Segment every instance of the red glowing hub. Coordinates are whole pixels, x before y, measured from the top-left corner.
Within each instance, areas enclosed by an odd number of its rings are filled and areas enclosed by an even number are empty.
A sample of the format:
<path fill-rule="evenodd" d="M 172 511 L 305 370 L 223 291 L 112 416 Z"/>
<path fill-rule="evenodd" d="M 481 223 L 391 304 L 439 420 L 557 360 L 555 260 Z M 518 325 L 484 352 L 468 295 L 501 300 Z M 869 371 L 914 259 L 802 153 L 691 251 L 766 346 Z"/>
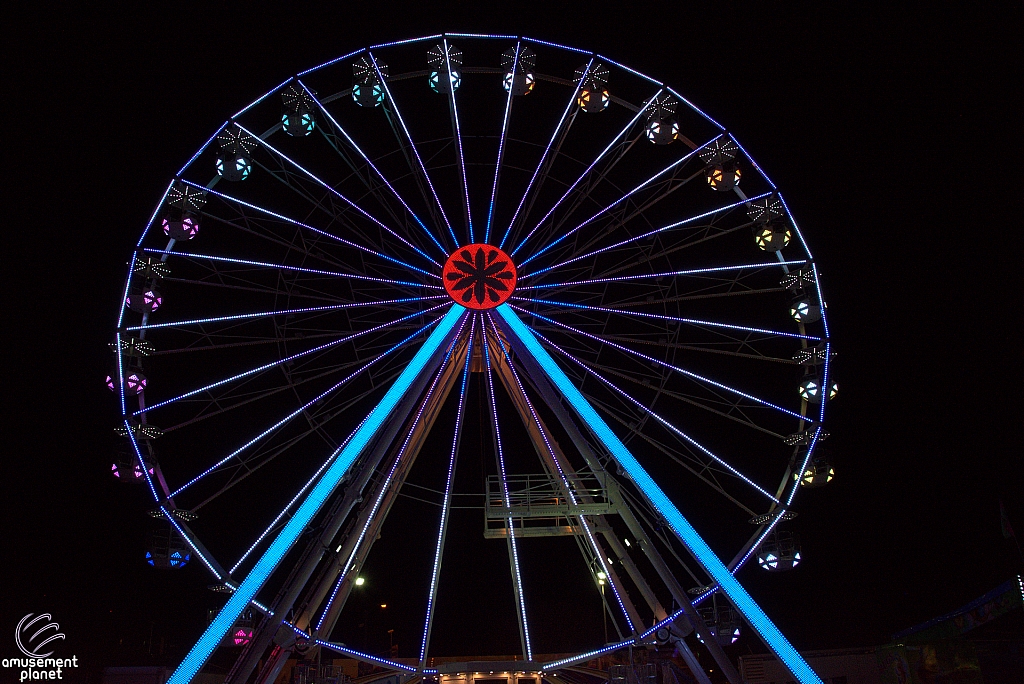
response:
<path fill-rule="evenodd" d="M 500 249 L 487 244 L 473 244 L 458 249 L 448 259 L 444 266 L 442 275 L 445 289 L 455 302 L 470 309 L 481 310 L 494 308 L 505 302 L 512 293 L 516 282 L 516 269 L 510 257 Z"/>

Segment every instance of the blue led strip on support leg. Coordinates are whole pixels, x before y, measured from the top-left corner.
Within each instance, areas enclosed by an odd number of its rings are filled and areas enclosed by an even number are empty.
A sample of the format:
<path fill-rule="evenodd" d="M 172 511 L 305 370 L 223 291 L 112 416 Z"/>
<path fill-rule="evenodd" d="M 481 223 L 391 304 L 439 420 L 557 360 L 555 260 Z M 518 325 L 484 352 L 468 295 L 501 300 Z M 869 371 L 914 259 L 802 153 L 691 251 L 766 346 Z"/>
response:
<path fill-rule="evenodd" d="M 193 679 L 234 623 L 333 492 L 352 464 L 386 422 L 397 404 L 421 374 L 426 371 L 429 361 L 445 342 L 465 312 L 463 307 L 454 305 L 439 324 L 341 452 L 322 478 L 311 491 L 232 596 L 169 679 L 167 684 L 185 684 Z"/>
<path fill-rule="evenodd" d="M 694 557 L 719 585 L 735 606 L 800 683 L 824 684 L 755 602 L 650 476 L 569 379 L 528 328 L 506 303 L 496 309 L 509 329 L 544 371 L 550 380 L 626 472 L 648 500 L 670 525 Z"/>

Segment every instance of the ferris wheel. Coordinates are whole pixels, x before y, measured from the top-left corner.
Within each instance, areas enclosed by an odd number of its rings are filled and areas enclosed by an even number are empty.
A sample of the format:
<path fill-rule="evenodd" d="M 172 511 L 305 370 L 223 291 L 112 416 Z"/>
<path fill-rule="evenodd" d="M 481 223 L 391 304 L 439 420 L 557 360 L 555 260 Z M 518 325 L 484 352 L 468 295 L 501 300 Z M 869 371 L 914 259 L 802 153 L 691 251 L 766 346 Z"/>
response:
<path fill-rule="evenodd" d="M 488 587 L 513 599 L 518 669 L 543 675 L 624 648 L 673 642 L 699 682 L 709 681 L 691 649 L 699 640 L 732 682 L 740 680 L 723 648 L 749 627 L 803 683 L 821 681 L 735 578 L 741 572 L 784 572 L 803 561 L 791 522 L 796 492 L 829 483 L 835 470 L 822 448 L 825 407 L 836 394 L 825 305 L 811 252 L 780 191 L 728 131 L 673 88 L 599 54 L 525 37 L 446 34 L 371 46 L 301 72 L 231 116 L 171 179 L 130 260 L 108 384 L 118 398 L 123 452 L 112 466 L 113 476 L 148 489 L 155 523 L 144 560 L 160 570 L 200 565 L 227 600 L 171 679 L 188 682 L 219 646 L 238 650 L 228 682 L 272 682 L 288 658 L 322 649 L 430 680 L 446 673 L 431 661 L 446 550 L 459 542 L 450 524 L 461 495 L 483 514 L 483 537 L 507 549 L 507 565 Z M 376 654 L 332 637 L 391 510 L 419 469 L 435 472 L 431 513 L 420 520 L 431 550 L 420 560 L 423 621 L 415 661 Z M 559 537 L 565 556 L 543 563 L 584 567 L 613 636 L 553 661 L 535 655 L 559 650 L 537 635 L 545 610 L 530 594 L 541 583 L 535 543 Z M 483 465 L 477 493 L 458 492 L 457 477 L 470 451 Z M 479 412 L 479 447 L 463 441 L 469 414 Z M 439 458 L 420 457 L 425 443 L 444 443 Z"/>

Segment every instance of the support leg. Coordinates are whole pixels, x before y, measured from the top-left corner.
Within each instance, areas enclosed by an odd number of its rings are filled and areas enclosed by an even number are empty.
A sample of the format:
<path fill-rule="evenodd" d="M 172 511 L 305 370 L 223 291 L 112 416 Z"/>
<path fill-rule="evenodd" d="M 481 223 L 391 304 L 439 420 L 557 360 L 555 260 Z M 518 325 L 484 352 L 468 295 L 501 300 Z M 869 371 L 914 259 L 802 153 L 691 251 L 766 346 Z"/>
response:
<path fill-rule="evenodd" d="M 529 329 L 507 304 L 496 309 L 511 337 L 518 341 L 521 351 L 533 357 L 565 399 L 617 462 L 628 474 L 650 503 L 663 517 L 697 561 L 719 585 L 746 620 L 801 684 L 823 684 L 821 680 L 745 590 L 671 501 L 560 368 Z"/>
<path fill-rule="evenodd" d="M 424 373 L 433 372 L 440 360 L 438 352 L 448 339 L 466 310 L 456 304 L 443 318 L 379 403 L 370 413 L 319 481 L 309 492 L 290 520 L 269 546 L 254 567 L 169 679 L 169 684 L 185 684 L 193 679 L 242 612 L 260 589 L 334 491 L 353 463 L 380 430 L 409 387 Z"/>

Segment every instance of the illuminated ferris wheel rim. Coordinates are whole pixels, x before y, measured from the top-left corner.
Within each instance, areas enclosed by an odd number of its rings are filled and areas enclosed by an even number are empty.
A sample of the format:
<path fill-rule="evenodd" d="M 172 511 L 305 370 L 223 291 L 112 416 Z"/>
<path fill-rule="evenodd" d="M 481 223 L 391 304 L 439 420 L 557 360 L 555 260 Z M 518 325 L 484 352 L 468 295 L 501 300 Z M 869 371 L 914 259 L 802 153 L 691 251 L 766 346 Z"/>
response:
<path fill-rule="evenodd" d="M 326 116 L 339 130 L 343 130 L 340 125 L 332 119 L 330 113 L 325 109 L 324 105 L 347 96 L 351 96 L 358 101 L 355 88 L 341 91 L 333 95 L 327 96 L 318 101 L 313 93 L 308 89 L 302 81 L 303 78 L 307 78 L 315 72 L 334 64 L 365 55 L 369 60 L 379 77 L 377 85 L 382 89 L 381 101 L 392 102 L 388 84 L 405 79 L 419 77 L 427 75 L 431 78 L 431 86 L 438 92 L 447 92 L 450 97 L 453 112 L 458 112 L 453 93 L 458 87 L 464 74 L 479 73 L 503 73 L 505 69 L 476 68 L 466 67 L 460 68 L 457 77 L 453 65 L 453 58 L 448 39 L 466 39 L 477 38 L 511 40 L 518 41 L 517 46 L 513 53 L 513 65 L 510 72 L 511 78 L 506 78 L 506 90 L 509 94 L 506 110 L 506 122 L 513 98 L 513 91 L 516 86 L 518 59 L 523 53 L 520 47 L 530 43 L 536 46 L 545 46 L 579 53 L 589 60 L 583 68 L 582 75 L 578 73 L 575 81 L 567 79 L 537 74 L 530 74 L 529 87 L 532 91 L 533 84 L 537 81 L 546 81 L 569 86 L 574 89 L 573 97 L 566 109 L 567 114 L 573 107 L 573 99 L 578 107 L 584 111 L 600 111 L 600 109 L 590 110 L 589 106 L 604 108 L 610 103 L 624 106 L 636 114 L 623 134 L 627 132 L 643 113 L 649 109 L 651 102 L 646 102 L 639 106 L 631 105 L 627 102 L 612 96 L 600 88 L 590 88 L 591 92 L 585 98 L 587 78 L 591 75 L 591 69 L 598 61 L 608 63 L 640 78 L 644 79 L 659 88 L 658 93 L 650 99 L 654 102 L 663 91 L 675 97 L 679 103 L 684 103 L 695 112 L 719 129 L 720 133 L 714 138 L 703 146 L 695 148 L 694 152 L 689 157 L 705 149 L 707 145 L 723 138 L 725 129 L 712 119 L 695 107 L 679 94 L 658 81 L 633 70 L 605 57 L 577 49 L 537 40 L 512 36 L 479 36 L 467 34 L 439 34 L 434 36 L 382 44 L 359 50 L 303 72 L 296 77 L 291 78 L 241 110 L 220 128 L 195 154 L 176 176 L 175 180 L 168 187 L 158 207 L 138 244 L 140 250 L 133 259 L 130 271 L 129 281 L 126 285 L 125 292 L 125 298 L 131 303 L 132 291 L 131 273 L 135 272 L 139 254 L 157 256 L 163 264 L 171 256 L 177 256 L 174 251 L 175 243 L 173 238 L 166 248 L 162 250 L 142 247 L 147 234 L 154 224 L 161 209 L 172 192 L 176 191 L 180 193 L 180 188 L 186 185 L 197 190 L 203 187 L 181 177 L 213 142 L 227 130 L 235 130 L 251 139 L 253 145 L 268 148 L 293 164 L 290 159 L 269 145 L 265 141 L 269 136 L 289 124 L 286 113 L 284 123 L 278 123 L 259 136 L 255 135 L 235 120 L 258 105 L 272 94 L 279 92 L 294 81 L 300 86 L 302 92 L 308 93 L 315 102 L 316 106 L 315 112 Z M 507 257 L 510 263 L 515 262 L 511 279 L 512 286 L 498 296 L 497 290 L 484 288 L 477 288 L 471 299 L 459 300 L 465 293 L 474 288 L 468 285 L 464 287 L 457 293 L 448 288 L 448 283 L 442 280 L 442 284 L 432 285 L 425 284 L 422 280 L 418 283 L 412 280 L 404 281 L 393 279 L 365 277 L 365 279 L 391 283 L 399 287 L 433 287 L 442 292 L 446 290 L 448 295 L 460 305 L 449 309 L 447 314 L 432 323 L 442 326 L 435 329 L 435 333 L 445 326 L 445 321 L 450 321 L 449 332 L 458 325 L 464 338 L 476 325 L 475 321 L 466 329 L 464 318 L 460 315 L 452 318 L 454 314 L 461 314 L 460 306 L 468 304 L 477 304 L 469 308 L 484 310 L 490 310 L 501 305 L 500 316 L 489 319 L 489 324 L 494 328 L 494 320 L 503 321 L 503 326 L 510 326 L 513 332 L 519 327 L 515 324 L 519 319 L 511 312 L 510 305 L 524 314 L 532 315 L 555 326 L 561 326 L 579 334 L 580 331 L 558 321 L 522 308 L 523 304 L 534 300 L 513 295 L 513 287 L 517 293 L 524 293 L 531 288 L 562 288 L 571 287 L 575 284 L 573 281 L 553 284 L 549 283 L 537 284 L 541 281 L 536 279 L 565 265 L 583 258 L 578 256 L 566 261 L 541 269 L 537 270 L 537 263 L 528 268 L 529 263 L 540 256 L 549 248 L 555 246 L 549 243 L 533 243 L 530 250 L 525 250 L 517 259 L 516 254 L 522 247 L 528 244 L 535 231 L 543 225 L 544 219 L 537 223 L 535 228 L 524 236 L 520 233 L 505 249 L 511 248 L 509 252 L 501 251 L 500 247 L 510 236 L 516 216 L 514 216 L 498 246 L 497 251 L 503 256 Z M 432 281 L 428 277 L 438 278 L 443 276 L 444 270 L 440 269 L 441 264 L 439 260 L 443 260 L 447 257 L 448 262 L 456 258 L 462 250 L 475 248 L 479 251 L 483 249 L 479 244 L 492 244 L 498 241 L 497 236 L 498 230 L 492 236 L 490 218 L 487 223 L 487 232 L 483 243 L 474 243 L 474 238 L 480 237 L 474 234 L 471 220 L 469 220 L 467 235 L 460 237 L 457 231 L 453 228 L 452 223 L 458 221 L 450 221 L 444 210 L 442 203 L 431 184 L 431 191 L 440 210 L 444 225 L 440 225 L 435 222 L 416 220 L 426 233 L 430 234 L 430 239 L 438 249 L 434 250 L 428 242 L 423 242 L 418 245 L 404 242 L 422 257 L 424 261 L 433 263 L 422 263 L 423 268 L 402 262 L 402 265 L 413 269 L 417 272 L 428 276 L 427 283 L 436 283 L 436 280 Z M 384 74 L 372 51 L 400 45 L 406 45 L 418 42 L 433 41 L 442 40 L 438 47 L 443 46 L 438 53 L 443 56 L 443 64 L 444 70 L 449 72 L 449 80 L 442 77 L 439 81 L 436 73 L 429 70 L 410 72 L 393 76 Z M 798 488 L 794 485 L 791 489 L 791 493 L 787 500 L 783 502 L 782 497 L 782 490 L 787 483 L 788 471 L 778 495 L 767 495 L 775 500 L 776 504 L 780 504 L 775 512 L 770 511 L 768 515 L 761 521 L 762 525 L 745 547 L 746 554 L 741 551 L 741 555 L 734 559 L 733 567 L 734 571 L 746 561 L 756 549 L 759 542 L 765 538 L 785 515 L 787 506 L 792 502 L 792 496 Z M 131 412 L 125 409 L 125 389 L 131 389 L 126 378 L 124 382 L 119 382 L 123 413 L 125 417 L 124 431 L 132 443 L 142 467 L 141 471 L 145 479 L 150 480 L 147 470 L 147 462 L 139 449 L 136 437 L 144 433 L 144 419 L 148 410 L 153 410 L 156 405 L 141 408 L 136 412 Z M 787 411 L 807 422 L 811 426 L 802 439 L 810 442 L 805 461 L 797 472 L 803 472 L 809 464 L 816 443 L 822 434 L 820 424 L 824 416 L 824 402 L 820 402 L 820 416 L 797 415 L 796 413 Z M 821 391 L 822 386 L 828 387 L 828 360 L 830 356 L 828 345 L 827 326 L 823 336 L 816 337 L 803 334 L 803 321 L 797 318 L 801 328 L 801 334 L 790 336 L 825 345 L 824 355 L 821 359 L 822 363 L 822 373 L 817 391 Z M 770 191 L 749 198 L 740 194 L 741 200 L 732 206 L 749 206 L 752 201 L 764 200 L 765 211 L 771 211 L 770 201 L 775 201 L 784 207 L 784 201 L 774 185 L 762 172 L 761 175 L 770 187 Z M 809 267 L 813 273 L 813 261 L 800 232 L 786 208 L 784 215 L 784 220 L 788 220 L 791 225 L 791 229 L 797 236 L 806 253 L 807 259 L 785 262 L 779 254 L 779 261 L 785 271 L 789 271 L 788 266 Z M 182 534 L 186 539 L 191 539 L 181 528 L 182 523 L 181 518 L 173 513 L 173 506 L 168 506 L 168 501 L 174 498 L 169 495 L 163 498 L 156 495 L 156 490 L 151 480 L 150 487 L 165 516 Z M 467 217 L 470 213 L 470 204 L 469 191 L 465 181 L 466 173 L 466 164 L 463 160 L 461 150 L 462 142 L 459 137 L 457 113 L 454 114 L 456 131 L 454 138 L 457 142 L 460 150 L 457 155 L 457 160 L 461 167 L 461 172 L 463 180 L 463 192 L 466 198 L 465 210 Z M 137 331 L 144 335 L 147 328 L 145 318 L 141 326 L 123 326 L 123 319 L 124 308 L 118 323 L 119 330 L 116 342 L 119 349 L 123 347 L 122 334 Z M 620 647 L 628 643 L 639 643 L 648 638 L 660 627 L 670 623 L 672 618 L 679 617 L 676 615 L 664 620 L 635 637 L 626 640 L 616 645 Z M 678 126 L 674 126 L 669 122 L 664 122 L 667 124 L 654 131 L 652 126 L 647 126 L 647 138 L 655 143 L 654 135 L 663 135 L 662 129 L 669 131 L 673 141 L 678 133 Z M 433 296 L 421 297 L 430 305 L 419 313 L 433 311 L 441 312 L 445 298 L 443 294 L 439 294 L 439 298 Z M 723 267 L 714 266 L 709 268 L 691 269 L 674 271 L 663 274 L 671 277 L 714 271 Z M 293 267 L 315 272 L 322 275 L 332 275 L 342 277 L 356 277 L 351 274 L 327 271 L 322 269 L 310 269 L 303 267 Z M 419 167 L 430 184 L 430 170 L 437 170 L 436 166 L 429 166 L 419 159 L 419 153 L 416 151 Z M 221 578 L 200 548 L 193 546 L 193 550 L 210 568 L 219 579 Z M 817 302 L 823 302 L 817 278 L 812 276 L 808 280 L 813 286 Z M 209 183 L 206 188 L 206 192 L 213 194 L 219 194 L 214 188 L 221 177 L 215 177 L 213 182 Z M 566 353 L 547 337 L 540 336 L 540 339 L 547 343 L 549 348 Z M 210 255 L 202 255 L 198 258 L 219 259 L 223 261 L 238 263 L 242 260 L 233 260 L 227 257 L 217 257 Z M 738 148 L 755 169 L 760 173 L 760 169 L 739 145 L 735 143 Z M 777 236 L 775 232 L 766 237 L 763 235 L 759 237 L 759 246 L 764 242 L 769 242 Z M 584 172 L 581 179 L 592 170 L 604 154 L 603 152 Z M 746 266 L 744 268 L 754 267 L 761 268 L 773 265 L 766 263 L 758 263 Z M 271 267 L 273 264 L 249 261 L 245 264 Z M 743 330 L 770 333 L 775 331 L 746 327 Z M 789 240 L 789 227 L 784 234 L 780 233 L 778 239 L 785 239 L 787 245 Z M 541 354 L 543 350 L 538 339 L 534 336 L 533 340 L 537 347 L 537 354 Z M 823 326 L 825 323 L 824 318 L 823 305 L 818 304 L 819 312 Z M 159 306 L 159 295 L 153 290 L 150 302 L 157 301 Z M 524 332 L 519 341 L 525 344 L 529 337 L 529 332 Z M 710 589 L 698 598 L 697 602 L 709 595 L 714 589 Z M 576 185 L 572 185 L 566 192 L 562 199 L 568 196 Z M 446 90 L 444 86 L 446 79 L 454 86 Z M 668 226 L 651 232 L 659 233 L 663 230 L 667 230 L 675 226 Z M 141 416 L 143 420 L 142 424 L 132 422 L 132 418 L 138 421 L 137 416 Z M 557 371 L 557 366 L 548 355 L 548 361 Z M 739 170 L 735 174 L 734 184 L 739 182 Z M 494 185 L 496 193 L 498 183 L 496 170 Z M 615 281 L 615 276 L 603 279 L 607 282 Z M 548 663 L 548 667 L 557 667 L 561 663 Z M 502 134 L 502 144 L 505 140 L 505 128 L 503 125 Z M 186 487 L 181 487 L 170 494 L 177 494 Z M 533 183 L 532 178 L 527 189 L 528 195 Z M 708 182 L 714 187 L 712 178 L 709 173 Z M 595 91 L 599 94 L 596 101 L 592 98 Z M 246 169 L 242 179 L 248 176 L 250 170 Z M 723 177 L 719 169 L 718 181 L 722 181 Z M 551 148 L 550 142 L 545 152 L 545 157 Z M 428 222 L 433 229 L 433 235 L 427 227 Z M 415 147 L 410 136 L 409 140 L 415 153 Z M 123 378 L 124 374 L 120 368 L 118 375 Z M 121 363 L 122 358 L 119 353 L 117 362 Z M 682 369 L 671 366 L 672 370 L 679 371 Z M 311 117 L 309 126 L 311 131 L 313 126 Z M 648 356 L 643 357 L 649 360 L 658 361 Z M 328 191 L 338 193 L 325 185 Z M 611 247 L 607 247 L 597 251 L 606 251 Z M 469 356 L 467 352 L 466 362 L 468 367 Z M 726 176 L 733 171 L 726 169 Z M 485 334 L 485 329 L 481 327 L 481 334 Z M 370 159 L 366 158 L 367 163 L 373 164 Z M 302 171 L 312 176 L 309 172 L 302 168 Z M 410 213 L 415 217 L 415 212 L 409 209 Z M 589 370 L 599 377 L 594 369 Z M 189 230 L 186 226 L 178 230 Z M 498 167 L 500 171 L 500 150 Z M 729 183 L 729 178 L 725 177 L 724 181 Z M 144 292 L 141 296 L 144 298 L 148 295 Z M 728 140 L 735 142 L 731 135 Z M 538 164 L 537 173 L 542 168 Z M 416 173 L 415 166 L 410 171 Z M 529 331 L 524 326 L 521 331 Z M 449 355 L 453 348 L 449 345 Z M 566 357 L 575 360 L 570 354 Z M 402 128 L 405 128 L 405 123 L 401 122 Z M 221 163 L 220 156 L 217 164 Z M 533 178 L 537 178 L 536 171 Z M 554 208 L 548 212 L 549 216 Z M 374 222 L 381 223 L 374 218 Z M 379 224 L 384 228 L 387 228 L 383 224 Z M 395 235 L 396 238 L 403 239 L 399 236 Z M 464 271 L 463 275 L 470 275 Z M 597 279 L 590 279 L 589 283 Z M 396 302 L 403 298 L 396 298 Z M 439 340 L 436 344 L 443 344 Z M 509 304 L 504 303 L 510 299 Z M 194 227 L 198 230 L 198 224 Z M 695 321 L 689 323 L 701 323 Z M 661 419 L 655 415 L 655 419 Z M 191 482 L 184 486 L 190 486 Z M 602 651 L 611 649 L 599 649 Z M 187 238 L 193 237 L 194 233 Z M 488 345 L 484 345 L 485 350 Z M 563 388 L 568 391 L 568 387 Z M 495 299 L 496 294 L 499 298 Z"/>

